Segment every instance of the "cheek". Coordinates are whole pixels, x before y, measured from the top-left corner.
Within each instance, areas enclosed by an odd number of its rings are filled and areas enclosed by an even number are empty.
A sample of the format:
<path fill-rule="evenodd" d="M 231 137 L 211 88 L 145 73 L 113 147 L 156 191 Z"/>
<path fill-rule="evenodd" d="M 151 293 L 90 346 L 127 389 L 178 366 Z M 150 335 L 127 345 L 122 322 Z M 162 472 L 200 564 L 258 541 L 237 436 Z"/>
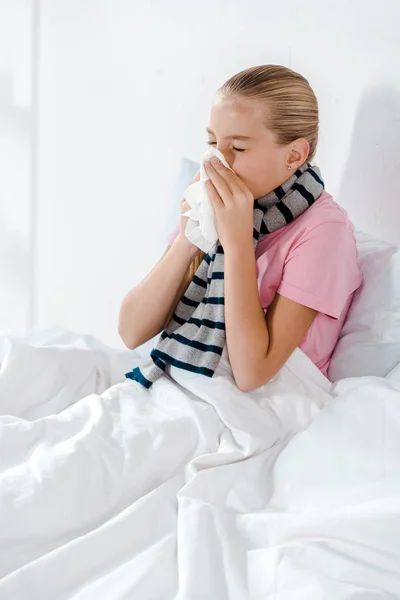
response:
<path fill-rule="evenodd" d="M 260 160 L 259 158 L 251 157 L 250 152 L 247 158 L 244 153 L 236 157 L 232 165 L 232 167 L 235 172 L 242 180 L 256 198 L 260 196 L 260 191 L 268 188 L 270 177 L 270 173 L 274 171 L 274 167 L 266 162 L 265 160 Z"/>
<path fill-rule="evenodd" d="M 246 157 L 246 153 L 236 156 L 232 166 L 233 169 L 247 186 L 255 198 L 259 198 L 273 190 L 281 183 L 282 175 L 280 165 L 280 158 L 277 153 L 257 155 L 257 156 L 249 152 Z"/>
<path fill-rule="evenodd" d="M 231 163 L 231 167 L 240 178 L 244 181 L 251 181 L 256 177 L 260 170 L 259 166 L 249 152 L 249 154 L 243 153 L 237 153 L 233 159 Z"/>

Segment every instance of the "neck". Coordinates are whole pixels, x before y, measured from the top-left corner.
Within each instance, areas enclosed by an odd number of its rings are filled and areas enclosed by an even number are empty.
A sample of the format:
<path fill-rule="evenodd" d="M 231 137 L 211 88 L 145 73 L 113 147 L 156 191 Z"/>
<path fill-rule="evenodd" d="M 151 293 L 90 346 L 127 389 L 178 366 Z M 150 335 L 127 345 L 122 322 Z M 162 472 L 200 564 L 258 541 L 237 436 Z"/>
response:
<path fill-rule="evenodd" d="M 294 171 L 285 179 L 271 191 L 257 200 L 264 205 L 267 210 L 278 203 L 281 198 L 291 189 L 293 185 L 298 179 L 299 173 L 303 173 L 309 167 L 309 163 L 306 161 L 301 165 Z"/>

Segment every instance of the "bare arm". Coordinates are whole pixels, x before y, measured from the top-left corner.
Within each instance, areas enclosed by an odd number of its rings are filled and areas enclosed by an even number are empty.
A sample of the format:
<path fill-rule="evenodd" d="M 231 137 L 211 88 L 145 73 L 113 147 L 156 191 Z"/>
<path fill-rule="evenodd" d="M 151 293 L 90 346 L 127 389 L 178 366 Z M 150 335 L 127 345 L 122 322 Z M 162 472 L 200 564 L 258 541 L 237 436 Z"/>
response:
<path fill-rule="evenodd" d="M 118 328 L 120 336 L 127 347 L 133 349 L 139 346 L 158 334 L 166 327 L 178 302 L 190 283 L 188 270 L 192 261 L 200 251 L 186 239 L 184 234 L 187 218 L 181 217 L 180 233 L 171 247 L 167 249 L 162 258 L 144 280 L 128 292 L 121 305 Z M 181 213 L 186 212 L 189 208 L 183 197 L 181 201 Z M 192 182 L 198 181 L 199 175 L 198 173 Z"/>
<path fill-rule="evenodd" d="M 251 239 L 246 247 L 225 250 L 225 293 L 227 344 L 232 370 L 238 387 L 243 391 L 250 391 L 264 384 L 274 377 L 303 339 L 315 318 L 317 311 L 276 294 L 275 298 L 268 310 L 266 320 L 261 306 L 256 277 L 256 262 Z"/>
<path fill-rule="evenodd" d="M 277 294 L 269 308 L 265 319 L 258 291 L 255 253 L 253 242 L 253 212 L 254 202 L 253 195 L 241 179 L 218 161 L 214 167 L 206 163 L 205 167 L 210 180 L 206 182 L 207 190 L 215 210 L 220 241 L 224 249 L 225 259 L 225 313 L 227 344 L 233 374 L 238 387 L 243 391 L 250 391 L 266 383 L 277 373 L 303 339 L 317 315 L 317 311 L 286 298 Z"/>
<path fill-rule="evenodd" d="M 162 331 L 170 319 L 178 301 L 185 291 L 189 283 L 187 275 L 190 264 L 194 257 L 197 249 L 184 239 L 179 236 L 172 246 L 168 248 L 162 258 L 142 282 L 128 292 L 122 303 L 119 316 L 119 333 L 123 341 L 128 348 L 133 349 L 144 343 Z"/>

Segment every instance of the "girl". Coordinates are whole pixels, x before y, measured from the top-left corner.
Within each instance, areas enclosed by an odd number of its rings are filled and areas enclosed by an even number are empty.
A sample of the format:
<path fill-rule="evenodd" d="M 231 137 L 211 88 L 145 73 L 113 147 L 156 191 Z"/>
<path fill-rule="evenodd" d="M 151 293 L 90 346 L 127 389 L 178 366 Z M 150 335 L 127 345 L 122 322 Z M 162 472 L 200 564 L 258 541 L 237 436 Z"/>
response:
<path fill-rule="evenodd" d="M 248 69 L 233 76 L 218 90 L 211 110 L 208 131 L 209 143 L 222 153 L 233 172 L 215 158 L 204 165 L 208 176 L 207 191 L 215 211 L 219 243 L 216 249 L 205 256 L 185 238 L 186 217 L 182 216 L 179 229 L 171 237 L 166 253 L 146 279 L 128 293 L 120 307 L 119 332 L 125 344 L 132 350 L 167 328 L 152 355 L 152 370 L 138 369 L 126 375 L 148 387 L 170 364 L 206 375 L 212 376 L 226 338 L 228 355 L 237 386 L 244 391 L 250 391 L 268 382 L 281 368 L 296 348 L 300 347 L 325 375 L 354 293 L 362 282 L 352 225 L 346 214 L 323 189 L 318 169 L 309 164 L 316 152 L 318 133 L 318 104 L 313 91 L 305 78 L 284 66 L 266 65 Z M 189 208 L 183 198 L 181 202 L 182 215 Z"/>

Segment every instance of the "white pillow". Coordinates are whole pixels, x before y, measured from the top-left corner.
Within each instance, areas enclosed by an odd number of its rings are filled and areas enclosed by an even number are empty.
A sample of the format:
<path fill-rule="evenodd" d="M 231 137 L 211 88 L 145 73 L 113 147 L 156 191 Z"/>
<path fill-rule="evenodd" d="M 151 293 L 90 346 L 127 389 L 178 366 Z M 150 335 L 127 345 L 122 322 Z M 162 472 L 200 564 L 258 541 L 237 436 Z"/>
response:
<path fill-rule="evenodd" d="M 390 244 L 376 240 L 365 234 L 356 233 L 360 264 L 363 273 L 364 283 L 355 295 L 338 343 L 334 352 L 329 369 L 329 378 L 333 381 L 348 377 L 371 375 L 384 377 L 400 363 L 400 250 Z"/>

